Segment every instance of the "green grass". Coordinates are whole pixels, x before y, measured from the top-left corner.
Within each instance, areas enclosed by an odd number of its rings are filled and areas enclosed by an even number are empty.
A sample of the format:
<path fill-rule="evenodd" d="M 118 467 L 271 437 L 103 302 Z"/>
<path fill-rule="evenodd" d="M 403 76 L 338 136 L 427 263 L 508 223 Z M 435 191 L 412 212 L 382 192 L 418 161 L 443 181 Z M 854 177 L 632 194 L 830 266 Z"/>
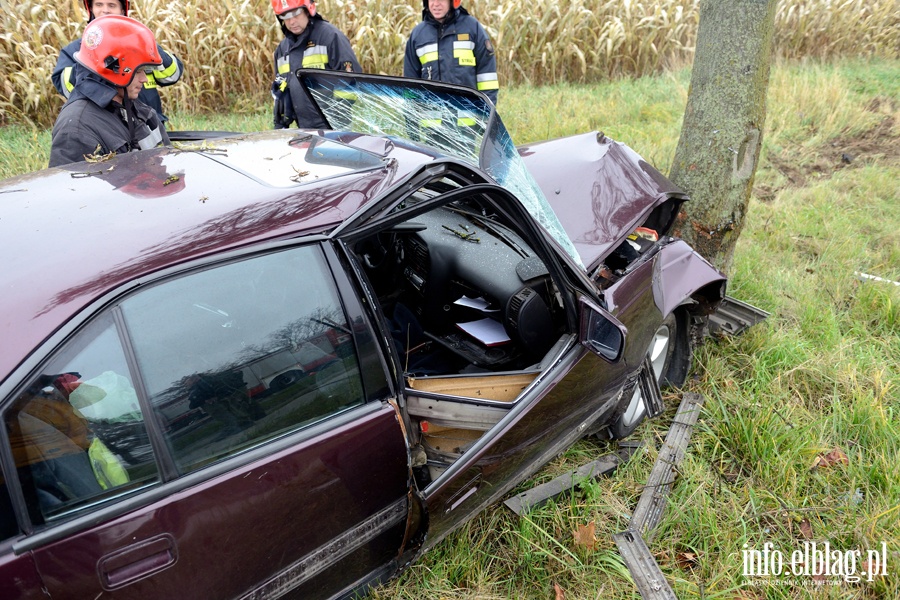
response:
<path fill-rule="evenodd" d="M 770 318 L 734 339 L 711 340 L 697 352 L 688 389 L 704 394 L 706 402 L 666 512 L 650 547 L 679 598 L 900 598 L 900 366 L 900 286 L 857 279 L 857 271 L 900 282 L 900 61 L 777 64 L 772 73 L 764 146 L 746 224 L 735 251 L 729 294 L 770 312 Z M 455 532 L 395 581 L 374 592 L 375 598 L 444 599 L 554 598 L 557 585 L 567 599 L 634 598 L 638 596 L 610 535 L 625 528 L 680 396 L 669 394 L 665 416 L 641 426 L 633 436 L 647 442 L 646 448 L 609 478 L 584 483 L 573 495 L 548 504 L 520 520 L 499 504 Z M 507 88 L 499 109 L 517 144 L 597 129 L 628 144 L 665 172 L 674 153 L 689 81 L 686 70 L 672 74 L 599 85 Z M 807 521 L 814 540 L 844 551 L 888 546 L 888 578 L 816 589 L 802 584 L 752 588 L 741 574 L 743 545 L 759 548 L 767 541 L 788 553 L 802 546 Z M 0 175 L 6 177 L 46 163 L 48 133 L 21 128 L 0 128 Z M 178 129 L 212 128 L 245 131 L 269 128 L 268 108 L 232 115 L 171 115 Z M 547 466 L 533 481 L 541 482 L 610 450 L 604 443 L 586 439 Z M 849 464 L 812 469 L 815 459 L 837 447 L 847 455 Z M 575 545 L 572 531 L 594 522 L 597 540 L 593 550 Z"/>

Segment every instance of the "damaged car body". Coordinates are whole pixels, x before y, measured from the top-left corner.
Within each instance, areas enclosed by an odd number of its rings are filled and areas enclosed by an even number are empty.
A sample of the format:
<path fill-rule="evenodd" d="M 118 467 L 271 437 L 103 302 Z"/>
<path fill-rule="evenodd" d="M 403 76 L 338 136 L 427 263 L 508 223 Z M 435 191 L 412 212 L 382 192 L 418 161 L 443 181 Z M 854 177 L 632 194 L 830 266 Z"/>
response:
<path fill-rule="evenodd" d="M 687 375 L 693 341 L 724 296 L 725 278 L 682 241 L 668 235 L 685 195 L 626 146 L 597 132 L 516 148 L 488 99 L 473 90 L 437 83 L 376 76 L 299 70 L 296 74 L 332 130 L 245 133 L 178 148 L 162 148 L 48 170 L 0 183 L 5 202 L 0 245 L 6 263 L 3 334 L 8 343 L 0 353 L 1 466 L 0 595 L 11 598 L 123 596 L 236 598 L 347 597 L 385 581 L 586 434 L 626 437 L 654 409 L 639 385 L 681 385 Z M 46 262 L 13 259 L 39 230 Z"/>

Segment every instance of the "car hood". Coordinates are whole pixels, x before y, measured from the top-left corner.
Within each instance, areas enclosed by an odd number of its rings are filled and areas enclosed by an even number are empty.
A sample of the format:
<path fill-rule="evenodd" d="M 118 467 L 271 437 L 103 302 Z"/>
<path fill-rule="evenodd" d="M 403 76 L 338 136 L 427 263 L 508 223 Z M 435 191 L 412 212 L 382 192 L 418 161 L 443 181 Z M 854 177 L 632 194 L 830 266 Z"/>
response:
<path fill-rule="evenodd" d="M 625 144 L 613 140 L 598 131 L 519 147 L 519 153 L 545 195 L 583 262 L 590 271 L 594 268 L 647 218 L 652 210 L 670 198 L 688 199 L 684 193 Z"/>

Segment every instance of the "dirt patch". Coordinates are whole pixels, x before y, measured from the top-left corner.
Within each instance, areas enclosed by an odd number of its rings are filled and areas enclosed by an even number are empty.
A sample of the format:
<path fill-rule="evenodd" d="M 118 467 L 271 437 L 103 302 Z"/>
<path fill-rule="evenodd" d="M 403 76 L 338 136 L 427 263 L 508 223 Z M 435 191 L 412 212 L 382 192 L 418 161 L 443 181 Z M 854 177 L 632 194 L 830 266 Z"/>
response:
<path fill-rule="evenodd" d="M 769 155 L 766 160 L 770 166 L 780 172 L 786 180 L 786 184 L 779 186 L 772 186 L 761 184 L 754 187 L 754 196 L 763 202 L 772 201 L 779 190 L 789 187 L 805 187 L 811 179 L 819 181 L 830 177 L 834 172 L 847 168 L 858 168 L 875 160 L 888 164 L 900 164 L 900 141 L 894 132 L 895 120 L 893 116 L 886 116 L 872 129 L 857 136 L 839 137 L 820 147 L 811 161 L 795 161 L 788 155 Z M 874 99 L 866 109 L 875 112 L 882 112 L 882 100 Z"/>
<path fill-rule="evenodd" d="M 875 128 L 856 138 L 838 138 L 829 143 L 822 151 L 823 157 L 831 164 L 835 165 L 834 170 L 864 163 L 869 159 L 879 159 L 889 163 L 895 163 L 900 161 L 900 144 L 897 137 L 893 132 L 894 124 L 894 117 L 885 117 Z"/>

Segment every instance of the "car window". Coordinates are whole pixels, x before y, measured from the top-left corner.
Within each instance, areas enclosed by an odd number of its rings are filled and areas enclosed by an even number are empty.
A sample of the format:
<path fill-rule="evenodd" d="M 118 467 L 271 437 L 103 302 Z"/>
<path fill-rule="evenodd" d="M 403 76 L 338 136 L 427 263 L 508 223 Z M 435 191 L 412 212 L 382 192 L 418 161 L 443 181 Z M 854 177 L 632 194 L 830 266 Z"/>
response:
<path fill-rule="evenodd" d="M 116 496 L 123 492 L 158 481 L 157 465 L 145 427 L 145 418 L 140 407 L 117 330 L 110 315 L 104 315 L 76 336 L 27 386 L 5 413 L 5 422 L 12 448 L 15 464 L 32 520 L 39 524 L 61 517 L 94 502 Z"/>
<path fill-rule="evenodd" d="M 319 247 L 311 246 L 248 259 L 192 274 L 160 284 L 122 303 L 122 309 L 150 400 L 179 470 L 185 473 L 364 402 L 363 393 L 353 341 L 333 278 Z"/>

